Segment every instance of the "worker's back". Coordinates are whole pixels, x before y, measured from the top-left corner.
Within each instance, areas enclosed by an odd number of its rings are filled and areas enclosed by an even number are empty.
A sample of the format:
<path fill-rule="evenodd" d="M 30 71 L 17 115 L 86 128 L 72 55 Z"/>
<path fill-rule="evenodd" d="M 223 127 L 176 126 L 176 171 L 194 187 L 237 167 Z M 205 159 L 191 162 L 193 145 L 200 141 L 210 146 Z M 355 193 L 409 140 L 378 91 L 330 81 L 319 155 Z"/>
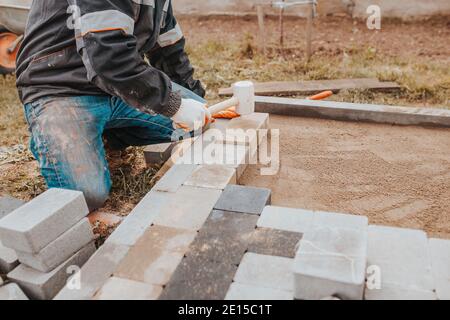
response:
<path fill-rule="evenodd" d="M 94 75 L 90 75 L 82 59 L 82 55 L 77 50 L 76 29 L 83 29 L 77 23 L 86 24 L 83 18 L 76 20 L 84 15 L 76 5 L 77 0 L 41 0 L 33 1 L 23 42 L 17 60 L 17 84 L 20 97 L 23 103 L 28 103 L 46 96 L 63 96 L 96 95 L 105 94 L 103 90 L 91 82 Z M 131 21 L 132 33 L 136 36 L 137 42 L 133 41 L 140 55 L 144 55 L 153 49 L 157 42 L 163 17 L 169 0 L 147 0 L 143 1 L 131 0 L 121 0 L 121 5 L 126 7 L 128 13 L 134 14 L 133 17 L 124 14 L 123 16 Z M 110 22 L 112 30 L 117 23 L 117 17 L 111 15 L 108 7 L 103 7 L 105 2 L 98 0 L 90 0 L 92 10 L 96 11 L 95 20 L 87 21 L 88 27 L 95 29 L 97 25 L 105 30 Z M 109 5 L 115 1 L 109 1 Z M 95 57 L 99 60 L 103 57 Z"/>

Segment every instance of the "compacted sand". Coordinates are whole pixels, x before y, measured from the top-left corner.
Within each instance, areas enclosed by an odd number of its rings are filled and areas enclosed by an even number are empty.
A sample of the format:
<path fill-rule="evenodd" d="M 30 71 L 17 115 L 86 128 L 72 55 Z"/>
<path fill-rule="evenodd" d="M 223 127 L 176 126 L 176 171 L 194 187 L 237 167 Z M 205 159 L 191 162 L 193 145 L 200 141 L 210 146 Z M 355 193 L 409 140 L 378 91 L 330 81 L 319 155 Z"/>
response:
<path fill-rule="evenodd" d="M 241 181 L 242 184 L 269 188 L 273 190 L 273 204 L 281 206 L 355 214 L 369 216 L 370 223 L 384 225 L 423 229 L 431 236 L 450 239 L 450 129 L 442 129 L 383 125 L 287 117 L 271 115 L 271 128 L 280 130 L 281 168 L 276 176 L 261 176 L 259 166 L 249 166 Z"/>

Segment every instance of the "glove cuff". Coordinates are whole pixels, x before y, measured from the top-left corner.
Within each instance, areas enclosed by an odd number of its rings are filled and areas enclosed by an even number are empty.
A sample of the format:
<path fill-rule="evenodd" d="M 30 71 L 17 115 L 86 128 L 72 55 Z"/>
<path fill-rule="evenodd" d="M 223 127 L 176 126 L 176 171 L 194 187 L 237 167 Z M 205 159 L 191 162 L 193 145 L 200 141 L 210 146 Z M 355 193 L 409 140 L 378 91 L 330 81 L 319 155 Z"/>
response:
<path fill-rule="evenodd" d="M 182 100 L 181 93 L 172 91 L 169 95 L 168 103 L 167 108 L 160 114 L 169 118 L 173 117 L 178 111 L 180 108 Z"/>

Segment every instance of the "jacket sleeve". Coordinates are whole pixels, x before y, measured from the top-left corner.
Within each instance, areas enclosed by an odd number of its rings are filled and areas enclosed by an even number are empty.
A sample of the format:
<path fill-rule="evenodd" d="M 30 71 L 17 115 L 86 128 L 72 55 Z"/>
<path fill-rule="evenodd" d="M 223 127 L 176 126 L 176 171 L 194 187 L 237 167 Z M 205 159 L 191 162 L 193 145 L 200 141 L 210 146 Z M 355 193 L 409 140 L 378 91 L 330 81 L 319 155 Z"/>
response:
<path fill-rule="evenodd" d="M 181 103 L 181 97 L 179 93 L 172 91 L 171 81 L 167 75 L 146 63 L 137 49 L 137 38 L 133 35 L 134 29 L 134 9 L 133 0 L 104 0 L 100 1 L 84 0 L 67 0 L 72 8 L 72 14 L 76 14 L 78 18 L 75 22 L 75 33 L 78 51 L 82 57 L 83 62 L 87 70 L 89 80 L 108 94 L 119 97 L 128 104 L 146 113 L 156 113 L 171 117 L 178 111 Z"/>
<path fill-rule="evenodd" d="M 147 55 L 152 65 L 166 73 L 174 82 L 192 91 L 201 97 L 205 97 L 205 91 L 201 83 L 193 77 L 194 71 L 187 54 L 185 51 L 185 39 L 181 29 L 174 15 L 171 0 L 166 0 L 164 10 L 163 9 L 164 15 L 161 25 L 161 29 L 156 48 Z"/>

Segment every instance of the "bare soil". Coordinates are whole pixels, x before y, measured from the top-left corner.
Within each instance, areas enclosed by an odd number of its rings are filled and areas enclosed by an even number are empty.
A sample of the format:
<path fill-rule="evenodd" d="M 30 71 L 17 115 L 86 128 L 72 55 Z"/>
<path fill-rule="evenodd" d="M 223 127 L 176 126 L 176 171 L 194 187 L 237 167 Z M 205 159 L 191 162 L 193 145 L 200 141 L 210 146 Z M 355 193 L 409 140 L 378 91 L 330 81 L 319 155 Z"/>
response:
<path fill-rule="evenodd" d="M 271 115 L 271 128 L 280 130 L 280 152 L 281 168 L 276 176 L 261 176 L 258 166 L 249 167 L 241 180 L 241 184 L 270 188 L 273 193 L 272 201 L 273 205 L 313 210 L 346 213 L 368 216 L 371 224 L 376 224 L 421 229 L 426 230 L 430 236 L 445 238 L 450 238 L 450 129 L 444 129 L 395 126 L 288 117 Z"/>
<path fill-rule="evenodd" d="M 369 30 L 364 20 L 354 20 L 346 17 L 328 16 L 314 20 L 313 49 L 316 54 L 338 54 L 360 47 L 370 46 L 376 49 L 381 53 L 392 56 L 431 57 L 450 60 L 450 19 L 446 17 L 435 17 L 431 19 L 418 22 L 404 22 L 399 20 L 385 19 L 380 30 Z M 197 45 L 213 40 L 225 43 L 236 43 L 251 38 L 258 40 L 258 25 L 255 17 L 240 18 L 226 17 L 184 17 L 179 19 L 188 43 Z M 284 24 L 285 47 L 290 48 L 305 48 L 305 34 L 306 20 L 301 18 L 286 17 Z M 269 45 L 278 47 L 279 37 L 279 23 L 277 18 L 269 16 L 266 20 L 266 33 L 265 38 Z"/>

